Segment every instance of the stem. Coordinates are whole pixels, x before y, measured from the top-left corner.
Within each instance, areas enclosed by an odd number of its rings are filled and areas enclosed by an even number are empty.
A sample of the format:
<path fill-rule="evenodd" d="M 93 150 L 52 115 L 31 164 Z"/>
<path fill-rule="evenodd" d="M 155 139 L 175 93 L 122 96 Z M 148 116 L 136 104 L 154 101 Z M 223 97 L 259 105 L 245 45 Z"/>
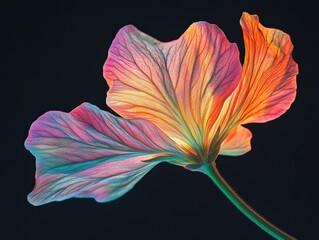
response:
<path fill-rule="evenodd" d="M 215 160 L 210 164 L 212 165 L 207 164 L 202 166 L 203 171 L 209 176 L 218 187 L 226 196 L 241 212 L 262 229 L 273 237 L 277 239 L 288 240 L 296 240 L 295 238 L 289 235 L 272 224 L 260 215 L 254 210 L 243 200 L 239 196 L 224 179 L 220 174 L 216 166 Z"/>

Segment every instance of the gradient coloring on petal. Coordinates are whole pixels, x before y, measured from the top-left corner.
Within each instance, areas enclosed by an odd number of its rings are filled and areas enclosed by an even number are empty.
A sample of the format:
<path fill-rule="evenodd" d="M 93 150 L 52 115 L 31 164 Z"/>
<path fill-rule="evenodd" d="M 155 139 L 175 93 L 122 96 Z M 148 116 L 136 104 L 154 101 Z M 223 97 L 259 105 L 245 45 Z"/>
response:
<path fill-rule="evenodd" d="M 226 101 L 216 124 L 222 128 L 221 138 L 225 139 L 238 124 L 253 123 L 263 123 L 277 118 L 287 111 L 295 98 L 296 92 L 296 76 L 298 73 L 298 66 L 294 61 L 292 57 L 293 46 L 290 39 L 289 35 L 279 30 L 265 27 L 259 23 L 259 19 L 257 15 L 251 15 L 244 13 L 240 22 L 243 30 L 245 47 L 246 51 L 242 76 L 240 81 L 236 89 Z M 240 138 L 241 136 L 232 135 L 235 140 Z"/>
<path fill-rule="evenodd" d="M 251 147 L 250 142 L 252 137 L 252 133 L 246 128 L 239 125 L 235 128 L 227 135 L 226 139 L 222 142 L 219 155 L 237 156 L 242 155 L 251 150 Z"/>
<path fill-rule="evenodd" d="M 246 53 L 243 68 L 243 74 L 237 88 L 228 100 L 227 104 L 228 110 L 239 115 L 240 123 L 260 122 L 264 122 L 272 120 L 278 117 L 288 110 L 295 98 L 296 92 L 296 76 L 298 73 L 298 66 L 292 58 L 292 53 L 293 47 L 289 35 L 277 29 L 267 28 L 260 24 L 257 15 L 251 15 L 244 13 L 240 21 L 243 30 Z"/>
<path fill-rule="evenodd" d="M 104 76 L 110 87 L 107 99 L 108 105 L 123 117 L 137 119 L 146 119 L 152 122 L 187 151 L 196 152 L 210 144 L 207 133 L 211 130 L 226 98 L 230 95 L 237 85 L 241 72 L 238 50 L 236 44 L 229 43 L 223 32 L 216 26 L 202 21 L 191 25 L 187 31 L 177 40 L 167 43 L 163 43 L 141 32 L 133 26 L 127 26 L 120 30 L 113 42 L 104 66 Z"/>
<path fill-rule="evenodd" d="M 131 189 L 135 184 L 141 178 L 160 161 L 166 160 L 176 153 L 174 142 L 150 122 L 143 120 L 128 120 L 116 117 L 90 104 L 84 103 L 69 113 L 54 111 L 46 113 L 33 123 L 30 129 L 29 135 L 25 143 L 26 148 L 35 155 L 37 168 L 35 188 L 28 197 L 29 201 L 34 205 L 39 205 L 54 201 L 60 201 L 72 197 L 92 197 L 101 202 L 111 201 L 121 196 Z"/>

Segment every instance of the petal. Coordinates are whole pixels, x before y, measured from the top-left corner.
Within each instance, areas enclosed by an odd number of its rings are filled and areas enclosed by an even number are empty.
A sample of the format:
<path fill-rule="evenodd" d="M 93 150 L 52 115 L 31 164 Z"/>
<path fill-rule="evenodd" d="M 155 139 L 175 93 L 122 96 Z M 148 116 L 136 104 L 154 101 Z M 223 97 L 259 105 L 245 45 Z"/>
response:
<path fill-rule="evenodd" d="M 257 15 L 251 15 L 244 13 L 241 19 L 241 25 L 243 30 L 246 52 L 242 77 L 238 86 L 224 106 L 225 110 L 230 117 L 234 116 L 233 122 L 244 124 L 244 123 L 257 122 L 261 123 L 269 121 L 278 117 L 288 110 L 295 98 L 296 92 L 296 76 L 298 72 L 298 67 L 292 58 L 292 53 L 293 47 L 289 35 L 277 29 L 267 28 L 260 24 Z"/>
<path fill-rule="evenodd" d="M 240 124 L 255 122 L 261 123 L 269 121 L 278 117 L 288 110 L 295 98 L 296 92 L 296 76 L 298 72 L 298 67 L 292 58 L 292 53 L 293 47 L 288 34 L 276 29 L 266 28 L 260 24 L 257 15 L 250 15 L 244 12 L 240 22 L 243 30 L 246 52 L 242 76 L 240 81 L 237 87 L 226 101 L 214 126 L 214 129 L 220 128 L 221 130 L 217 141 L 219 144 L 227 138 L 241 139 L 241 135 L 235 136 L 236 132 L 236 127 Z"/>
<path fill-rule="evenodd" d="M 175 141 L 189 149 L 189 145 L 201 147 L 204 143 L 210 145 L 206 138 L 207 133 L 211 128 L 217 117 L 225 100 L 231 93 L 237 85 L 241 72 L 238 50 L 236 44 L 230 44 L 224 34 L 216 25 L 212 25 L 205 22 L 199 22 L 191 25 L 187 31 L 177 40 L 166 43 L 162 43 L 151 37 L 141 32 L 133 26 L 127 26 L 120 30 L 113 42 L 104 66 L 104 76 L 110 87 L 107 99 L 107 104 L 123 117 L 137 119 L 143 118 L 152 122 Z"/>
<path fill-rule="evenodd" d="M 242 155 L 251 150 L 251 146 L 250 143 L 252 136 L 251 132 L 246 128 L 239 125 L 231 131 L 223 142 L 222 142 L 219 155 L 236 156 Z"/>
<path fill-rule="evenodd" d="M 173 141 L 166 136 L 153 124 L 144 120 L 127 120 L 116 117 L 90 104 L 86 103 L 81 105 L 69 113 L 54 111 L 48 112 L 35 121 L 31 127 L 25 143 L 26 148 L 36 157 L 36 184 L 34 189 L 27 198 L 34 205 L 39 205 L 54 201 L 59 201 L 73 197 L 92 197 L 101 202 L 106 202 L 120 197 L 132 188 L 135 184 L 141 178 L 160 161 L 166 160 L 176 152 Z"/>

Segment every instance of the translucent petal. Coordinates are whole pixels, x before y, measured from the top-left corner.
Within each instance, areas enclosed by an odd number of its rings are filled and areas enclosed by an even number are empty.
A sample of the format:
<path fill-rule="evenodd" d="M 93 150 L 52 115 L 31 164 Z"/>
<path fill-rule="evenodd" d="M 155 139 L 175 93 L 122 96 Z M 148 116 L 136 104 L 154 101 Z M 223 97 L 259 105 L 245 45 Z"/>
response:
<path fill-rule="evenodd" d="M 251 145 L 250 143 L 252 136 L 251 132 L 246 128 L 241 126 L 238 126 L 232 130 L 227 136 L 225 140 L 222 142 L 219 155 L 237 156 L 242 155 L 251 150 Z"/>
<path fill-rule="evenodd" d="M 240 78 L 241 68 L 237 46 L 229 43 L 223 32 L 215 25 L 204 22 L 199 22 L 191 25 L 187 31 L 177 40 L 166 43 L 162 43 L 131 26 L 127 26 L 120 30 L 113 42 L 104 66 L 104 76 L 110 87 L 107 99 L 107 104 L 123 117 L 137 119 L 146 119 L 152 122 L 176 142 L 187 149 L 198 146 L 209 145 L 208 133 L 215 121 L 222 107 L 224 100 L 229 96 L 236 86 Z"/>
<path fill-rule="evenodd" d="M 28 196 L 29 201 L 34 205 L 39 205 L 54 201 L 59 201 L 73 197 L 92 197 L 101 202 L 111 201 L 121 196 L 131 189 L 135 184 L 141 178 L 160 161 L 164 161 L 173 156 L 177 150 L 174 148 L 175 143 L 162 132 L 153 124 L 144 120 L 128 120 L 116 117 L 86 102 L 69 113 L 54 111 L 46 113 L 35 121 L 30 128 L 29 135 L 25 143 L 26 148 L 36 157 L 36 184 L 34 189 Z"/>
<path fill-rule="evenodd" d="M 221 143 L 230 133 L 233 139 L 240 139 L 242 135 L 236 136 L 233 135 L 236 128 L 239 124 L 252 123 L 252 122 L 259 123 L 266 122 L 277 118 L 287 111 L 295 98 L 296 92 L 296 76 L 298 72 L 298 67 L 292 58 L 292 53 L 293 47 L 289 35 L 277 29 L 267 28 L 260 24 L 257 15 L 251 15 L 244 13 L 240 22 L 243 30 L 245 46 L 246 50 L 242 76 L 240 81 L 237 87 L 226 101 L 218 118 L 213 129 L 221 128 L 221 132 L 219 140 Z M 239 131 L 238 134 L 243 134 Z"/>
<path fill-rule="evenodd" d="M 235 123 L 266 122 L 277 118 L 287 111 L 295 98 L 296 92 L 296 76 L 298 73 L 298 67 L 292 58 L 292 53 L 293 47 L 289 35 L 277 29 L 267 28 L 260 24 L 257 15 L 251 15 L 244 13 L 240 21 L 243 30 L 245 46 L 246 51 L 242 77 L 236 89 L 226 102 L 223 110 L 229 117 L 227 118 L 235 117 Z"/>

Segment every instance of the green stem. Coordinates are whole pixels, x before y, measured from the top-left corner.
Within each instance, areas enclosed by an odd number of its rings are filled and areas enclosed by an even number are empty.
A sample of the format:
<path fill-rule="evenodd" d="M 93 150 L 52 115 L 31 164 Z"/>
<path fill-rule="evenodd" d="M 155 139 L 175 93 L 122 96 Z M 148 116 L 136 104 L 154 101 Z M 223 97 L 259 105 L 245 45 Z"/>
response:
<path fill-rule="evenodd" d="M 265 219 L 261 216 L 254 210 L 243 200 L 239 196 L 230 186 L 224 179 L 220 174 L 218 170 L 215 161 L 210 164 L 202 165 L 202 169 L 213 181 L 218 187 L 227 197 L 241 212 L 262 229 L 273 237 L 277 239 L 290 240 L 294 240 L 295 238 L 289 235 L 272 224 Z"/>

